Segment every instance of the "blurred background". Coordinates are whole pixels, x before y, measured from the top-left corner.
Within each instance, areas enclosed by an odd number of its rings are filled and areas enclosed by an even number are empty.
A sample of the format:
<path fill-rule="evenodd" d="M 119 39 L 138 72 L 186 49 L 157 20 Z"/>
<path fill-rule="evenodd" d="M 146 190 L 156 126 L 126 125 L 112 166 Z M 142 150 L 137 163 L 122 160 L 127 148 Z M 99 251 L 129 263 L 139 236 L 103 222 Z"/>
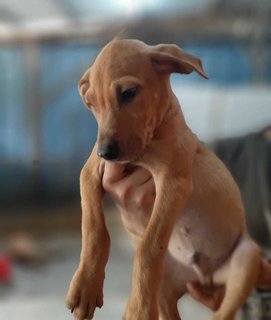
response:
<path fill-rule="evenodd" d="M 208 143 L 231 170 L 240 187 L 247 211 L 248 224 L 251 232 L 258 242 L 264 246 L 267 254 L 270 247 L 271 208 L 271 0 L 113 0 L 109 1 L 79 0 L 75 1 L 65 0 L 0 0 L 0 277 L 0 319 L 73 319 L 64 306 L 64 297 L 69 281 L 78 262 L 80 250 L 80 216 L 79 175 L 96 139 L 97 126 L 91 114 L 85 109 L 77 91 L 78 80 L 103 46 L 121 31 L 125 29 L 125 37 L 141 39 L 149 44 L 166 43 L 176 43 L 187 51 L 200 57 L 210 80 L 205 80 L 197 75 L 186 76 L 172 75 L 172 85 L 181 103 L 187 122 L 200 139 Z M 97 319 L 107 318 L 120 319 L 129 292 L 131 267 L 133 252 L 113 207 L 109 204 L 106 217 L 112 236 L 112 253 L 107 269 L 107 278 L 105 288 L 105 307 L 97 313 Z M 207 319 L 210 313 L 188 299 L 182 310 L 185 319 Z"/>

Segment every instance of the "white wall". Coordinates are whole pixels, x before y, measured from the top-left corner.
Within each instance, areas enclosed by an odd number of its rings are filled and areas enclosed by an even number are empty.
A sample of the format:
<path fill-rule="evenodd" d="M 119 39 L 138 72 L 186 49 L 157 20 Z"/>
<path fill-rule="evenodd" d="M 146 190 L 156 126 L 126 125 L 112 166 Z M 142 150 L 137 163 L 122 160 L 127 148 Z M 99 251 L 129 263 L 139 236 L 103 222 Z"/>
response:
<path fill-rule="evenodd" d="M 264 127 L 271 124 L 271 86 L 248 86 L 226 87 L 220 87 L 212 85 L 179 85 L 175 83 L 173 89 L 181 104 L 187 122 L 192 129 L 199 137 L 202 141 L 210 141 L 216 138 L 220 138 L 236 136 L 250 132 L 259 130 Z"/>

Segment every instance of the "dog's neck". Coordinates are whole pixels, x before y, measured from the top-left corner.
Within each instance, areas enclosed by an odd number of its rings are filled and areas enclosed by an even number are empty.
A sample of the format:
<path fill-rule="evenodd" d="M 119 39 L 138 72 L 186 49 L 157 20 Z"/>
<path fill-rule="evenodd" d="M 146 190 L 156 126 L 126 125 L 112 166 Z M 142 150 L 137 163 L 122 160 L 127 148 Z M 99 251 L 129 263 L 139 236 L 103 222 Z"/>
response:
<path fill-rule="evenodd" d="M 182 110 L 178 100 L 174 93 L 172 91 L 170 102 L 162 120 L 158 127 L 156 129 L 154 134 L 154 138 L 164 137 L 168 135 L 169 134 L 175 134 L 180 135 L 185 131 L 188 129 Z"/>

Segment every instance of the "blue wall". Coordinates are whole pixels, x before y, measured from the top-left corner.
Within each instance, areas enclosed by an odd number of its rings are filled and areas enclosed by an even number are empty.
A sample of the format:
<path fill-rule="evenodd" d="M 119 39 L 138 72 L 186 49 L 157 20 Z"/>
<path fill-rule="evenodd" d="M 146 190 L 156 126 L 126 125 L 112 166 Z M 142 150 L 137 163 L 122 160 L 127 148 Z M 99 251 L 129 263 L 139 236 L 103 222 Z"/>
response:
<path fill-rule="evenodd" d="M 40 76 L 38 88 L 40 115 L 38 137 L 33 137 L 33 121 L 37 121 L 29 107 L 29 97 L 31 90 L 27 85 L 27 73 L 23 48 L 19 47 L 0 48 L 0 184 L 0 205 L 14 204 L 14 196 L 18 202 L 26 204 L 31 201 L 50 200 L 69 197 L 78 191 L 78 178 L 81 167 L 85 161 L 95 141 L 97 127 L 92 115 L 84 106 L 77 92 L 77 83 L 86 68 L 97 53 L 98 49 L 91 46 L 65 45 L 42 45 L 40 49 L 39 58 L 40 62 L 39 71 Z M 39 144 L 37 150 L 33 140 L 37 140 Z"/>

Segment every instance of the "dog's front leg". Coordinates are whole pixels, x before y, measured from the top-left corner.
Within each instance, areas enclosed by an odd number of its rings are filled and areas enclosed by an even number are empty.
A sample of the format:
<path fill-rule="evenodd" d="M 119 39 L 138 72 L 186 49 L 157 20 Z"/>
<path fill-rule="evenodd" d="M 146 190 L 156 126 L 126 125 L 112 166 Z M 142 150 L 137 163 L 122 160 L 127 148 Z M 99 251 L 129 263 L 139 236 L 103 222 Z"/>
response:
<path fill-rule="evenodd" d="M 135 256 L 132 284 L 132 290 L 124 318 L 126 320 L 154 320 L 158 319 L 158 315 L 157 300 L 160 287 L 163 270 L 163 266 L 164 258 L 166 254 L 170 237 L 177 218 L 181 213 L 185 206 L 188 199 L 192 192 L 192 179 L 189 170 L 184 170 L 181 172 L 174 170 L 171 171 L 170 168 L 157 168 L 158 170 L 152 172 L 154 178 L 156 189 L 156 198 L 152 214 L 142 241 Z"/>
<path fill-rule="evenodd" d="M 109 255 L 110 240 L 108 232 L 106 228 L 102 205 L 103 190 L 102 189 L 101 176 L 99 172 L 99 165 L 100 161 L 96 155 L 96 146 L 89 159 L 83 168 L 80 177 L 80 186 L 82 209 L 82 247 L 79 265 L 71 281 L 66 300 L 68 308 L 74 313 L 76 320 L 92 319 L 96 307 L 101 307 L 103 303 L 103 293 L 104 271 Z"/>

